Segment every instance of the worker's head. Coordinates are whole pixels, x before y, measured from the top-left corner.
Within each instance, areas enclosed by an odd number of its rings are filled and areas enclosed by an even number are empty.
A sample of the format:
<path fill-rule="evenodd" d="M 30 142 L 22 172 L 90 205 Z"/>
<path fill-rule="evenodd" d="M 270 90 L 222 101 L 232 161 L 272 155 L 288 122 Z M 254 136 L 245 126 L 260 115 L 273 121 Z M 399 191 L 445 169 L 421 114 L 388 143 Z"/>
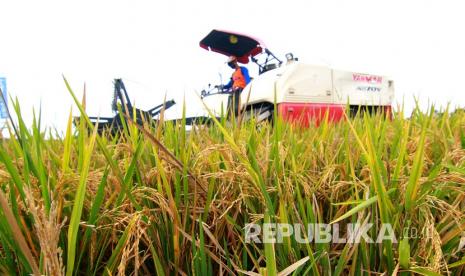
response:
<path fill-rule="evenodd" d="M 237 62 L 237 58 L 234 56 L 230 56 L 227 62 L 228 66 L 234 69 L 238 66 Z"/>

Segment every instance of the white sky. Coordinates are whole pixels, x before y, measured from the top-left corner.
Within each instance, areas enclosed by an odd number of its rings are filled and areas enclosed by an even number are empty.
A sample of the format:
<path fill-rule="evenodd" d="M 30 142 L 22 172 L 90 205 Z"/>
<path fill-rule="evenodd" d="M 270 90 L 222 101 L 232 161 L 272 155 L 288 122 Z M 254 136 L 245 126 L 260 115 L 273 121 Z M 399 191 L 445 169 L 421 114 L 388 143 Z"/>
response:
<path fill-rule="evenodd" d="M 262 39 L 273 52 L 281 57 L 288 52 L 293 52 L 301 61 L 355 71 L 390 76 L 395 82 L 397 103 L 405 98 L 406 108 L 411 109 L 415 94 L 425 106 L 430 101 L 442 106 L 450 102 L 454 105 L 465 106 L 464 88 L 465 40 L 463 29 L 465 25 L 465 1 L 399 0 L 380 1 L 368 0 L 338 1 L 332 0 L 308 1 L 212 1 L 10 1 L 2 0 L 0 6 L 0 75 L 7 78 L 8 92 L 14 97 L 18 97 L 25 117 L 31 119 L 32 107 L 42 106 L 43 120 L 49 125 L 63 130 L 72 102 L 62 80 L 62 74 L 66 75 L 77 94 L 82 95 L 84 81 L 87 86 L 88 113 L 92 115 L 111 115 L 112 78 L 120 77 L 124 79 L 130 94 L 140 108 L 147 109 L 161 102 L 165 94 L 181 103 L 185 92 L 188 101 L 210 82 L 214 84 L 219 82 L 219 71 L 226 81 L 230 73 L 224 62 L 227 57 L 200 49 L 198 42 L 214 28 L 246 33 Z"/>

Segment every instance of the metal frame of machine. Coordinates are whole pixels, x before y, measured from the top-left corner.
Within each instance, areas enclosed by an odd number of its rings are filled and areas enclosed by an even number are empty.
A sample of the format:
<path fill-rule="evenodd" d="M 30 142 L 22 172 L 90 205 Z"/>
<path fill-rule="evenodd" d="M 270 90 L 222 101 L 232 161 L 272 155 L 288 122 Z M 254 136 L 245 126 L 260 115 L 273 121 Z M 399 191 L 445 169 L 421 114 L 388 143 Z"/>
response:
<path fill-rule="evenodd" d="M 135 116 L 135 122 L 141 126 L 144 122 L 149 122 L 156 121 L 159 114 L 163 111 L 170 108 L 175 104 L 174 100 L 167 101 L 148 110 L 141 110 L 133 106 L 130 99 L 123 81 L 122 79 L 114 79 L 114 90 L 112 102 L 112 109 L 116 114 L 112 117 L 102 117 L 88 116 L 93 125 L 98 127 L 98 133 L 102 133 L 105 131 L 110 131 L 110 133 L 115 134 L 123 128 L 123 121 L 127 121 L 125 115 L 132 117 Z M 78 116 L 75 120 L 75 124 L 79 123 L 80 118 Z"/>

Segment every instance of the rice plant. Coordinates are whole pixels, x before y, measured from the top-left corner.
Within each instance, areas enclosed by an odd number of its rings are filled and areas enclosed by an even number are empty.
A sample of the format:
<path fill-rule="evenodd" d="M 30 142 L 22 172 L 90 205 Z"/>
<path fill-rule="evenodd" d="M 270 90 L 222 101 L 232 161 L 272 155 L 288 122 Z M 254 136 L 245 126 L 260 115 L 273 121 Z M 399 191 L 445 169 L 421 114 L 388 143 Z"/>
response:
<path fill-rule="evenodd" d="M 436 114 L 433 107 L 427 114 L 417 108 L 407 120 L 401 108 L 390 120 L 381 114 L 365 114 L 336 123 L 325 121 L 318 125 L 303 129 L 275 118 L 274 123 L 255 124 L 254 120 L 230 122 L 223 118 L 207 126 L 197 126 L 187 131 L 183 122 L 160 122 L 139 127 L 129 121 L 118 136 L 98 134 L 85 119 L 85 109 L 67 84 L 83 119 L 74 128 L 71 112 L 65 134 L 57 135 L 40 124 L 40 115 L 29 127 L 23 122 L 19 102 L 13 103 L 17 119 L 17 133 L 10 127 L 10 138 L 0 141 L 0 268 L 3 274 L 91 275 L 377 275 L 381 273 L 407 275 L 460 275 L 465 271 L 465 238 L 465 112 L 461 110 Z M 297 225 L 305 237 L 314 224 L 340 225 L 342 239 L 350 236 L 344 227 L 351 224 L 372 225 L 365 235 L 376 236 L 384 224 L 391 224 L 397 241 L 339 243 L 310 241 L 301 243 L 296 235 L 290 235 L 275 243 L 249 242 L 246 237 L 247 225 L 252 223 L 262 227 L 275 223 Z"/>

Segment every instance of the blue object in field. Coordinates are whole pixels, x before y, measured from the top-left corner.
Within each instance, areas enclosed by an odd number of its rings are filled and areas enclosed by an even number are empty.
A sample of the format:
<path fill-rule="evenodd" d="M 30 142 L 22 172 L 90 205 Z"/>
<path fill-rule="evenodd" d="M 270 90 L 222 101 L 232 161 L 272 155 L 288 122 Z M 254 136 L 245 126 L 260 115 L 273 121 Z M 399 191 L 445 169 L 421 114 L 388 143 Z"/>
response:
<path fill-rule="evenodd" d="M 8 118 L 7 109 L 7 91 L 6 82 L 6 78 L 0 77 L 0 88 L 3 93 L 3 97 L 0 97 L 0 118 L 3 119 L 4 119 Z M 5 99 L 5 103 L 4 101 Z"/>
<path fill-rule="evenodd" d="M 250 77 L 249 73 L 247 68 L 243 66 L 240 66 L 241 70 L 242 73 L 246 82 L 246 84 L 249 84 L 251 80 Z"/>

